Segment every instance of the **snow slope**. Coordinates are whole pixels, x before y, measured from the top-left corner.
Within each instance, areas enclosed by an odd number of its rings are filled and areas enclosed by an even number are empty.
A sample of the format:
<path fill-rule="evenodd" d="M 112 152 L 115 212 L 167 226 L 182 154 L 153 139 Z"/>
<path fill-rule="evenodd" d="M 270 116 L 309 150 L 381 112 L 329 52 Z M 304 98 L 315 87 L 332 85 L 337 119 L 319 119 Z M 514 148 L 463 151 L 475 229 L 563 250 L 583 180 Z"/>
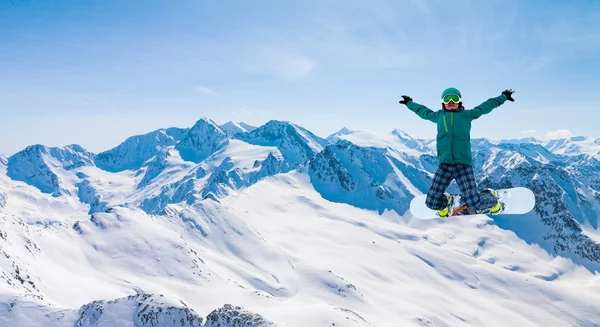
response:
<path fill-rule="evenodd" d="M 243 194 L 226 199 L 226 204 L 239 215 L 243 215 L 272 246 L 283 249 L 292 258 L 297 270 L 305 270 L 306 265 L 327 269 L 335 279 L 324 281 L 323 274 L 301 284 L 301 293 L 312 294 L 355 313 L 357 324 L 382 326 L 417 325 L 428 322 L 433 325 L 491 325 L 506 326 L 546 324 L 551 325 L 589 325 L 600 320 L 600 315 L 594 308 L 599 284 L 596 276 L 566 259 L 554 258 L 535 246 L 528 245 L 513 233 L 499 228 L 487 216 L 431 222 L 413 221 L 407 225 L 398 224 L 401 218 L 390 211 L 388 219 L 382 219 L 371 212 L 343 204 L 333 204 L 323 199 L 314 190 L 305 174 L 292 173 L 270 178 L 247 189 Z M 285 309 L 279 309 L 273 318 L 291 324 L 300 317 Z M 315 325 L 325 325 L 326 319 L 317 318 L 311 322 Z M 334 288 L 334 293 L 323 288 L 323 284 Z M 575 305 L 584 310 L 575 313 Z M 306 303 L 318 303 L 317 298 Z M 312 304 L 316 311 L 321 306 Z M 304 237 L 293 236 L 297 233 Z"/>
<path fill-rule="evenodd" d="M 226 310 L 226 304 L 238 306 L 248 314 L 279 325 L 298 326 L 325 326 L 334 324 L 344 326 L 450 325 L 529 326 L 592 325 L 600 319 L 596 304 L 599 300 L 600 280 L 591 272 L 567 259 L 552 256 L 535 245 L 529 245 L 511 232 L 500 228 L 487 216 L 431 221 L 411 221 L 407 224 L 393 211 L 384 212 L 385 220 L 376 212 L 326 200 L 314 189 L 306 172 L 293 171 L 264 179 L 238 194 L 221 199 L 221 204 L 208 199 L 188 207 L 172 206 L 168 215 L 151 217 L 138 210 L 118 208 L 90 216 L 63 208 L 50 213 L 54 222 L 36 223 L 29 219 L 22 221 L 24 228 L 11 216 L 5 216 L 3 226 L 9 226 L 2 246 L 10 245 L 9 259 L 3 259 L 3 271 L 10 277 L 16 274 L 35 283 L 28 291 L 35 296 L 21 297 L 20 282 L 2 289 L 4 308 L 0 316 L 8 325 L 33 326 L 37 324 L 66 326 L 82 320 L 84 326 L 127 326 L 127 321 L 135 321 L 141 306 L 132 308 L 131 301 L 151 302 L 155 306 L 173 311 L 166 317 L 155 316 L 156 326 L 172 326 L 167 322 L 189 310 L 187 326 L 196 326 L 199 319 Z M 92 299 L 111 299 L 115 301 L 92 303 Z M 161 304 L 160 294 L 164 294 L 169 304 Z M 71 211 L 71 219 L 58 215 Z M 130 296 L 148 293 L 139 300 Z M 204 318 L 204 326 L 213 326 Z M 17 263 L 7 266 L 7 260 Z"/>

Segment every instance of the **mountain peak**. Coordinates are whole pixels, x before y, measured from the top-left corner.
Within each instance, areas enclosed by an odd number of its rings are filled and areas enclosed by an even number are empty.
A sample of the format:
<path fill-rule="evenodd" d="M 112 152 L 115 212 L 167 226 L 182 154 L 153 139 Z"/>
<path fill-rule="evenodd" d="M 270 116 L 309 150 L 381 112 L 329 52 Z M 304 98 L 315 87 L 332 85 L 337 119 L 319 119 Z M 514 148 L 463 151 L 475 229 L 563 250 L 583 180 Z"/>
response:
<path fill-rule="evenodd" d="M 276 120 L 270 120 L 264 125 L 258 128 L 266 129 L 270 129 L 288 126 L 294 126 L 296 125 L 288 121 Z"/>
<path fill-rule="evenodd" d="M 406 139 L 411 140 L 416 139 L 407 133 L 399 129 L 394 129 L 392 132 L 392 134 L 402 139 Z"/>
<path fill-rule="evenodd" d="M 243 129 L 239 123 L 237 122 L 229 121 L 224 124 L 220 125 L 221 128 L 226 127 L 235 127 Z"/>
<path fill-rule="evenodd" d="M 200 126 L 206 124 L 211 125 L 216 128 L 219 129 L 221 128 L 211 119 L 206 117 L 203 117 L 196 121 L 196 122 L 193 128 L 197 126 Z"/>
<path fill-rule="evenodd" d="M 190 128 L 184 139 L 176 145 L 176 149 L 180 152 L 182 158 L 187 161 L 191 161 L 197 163 L 201 162 L 217 150 L 222 143 L 229 137 L 214 121 L 206 118 L 202 118 L 196 122 L 194 126 Z"/>
<path fill-rule="evenodd" d="M 153 157 L 159 152 L 166 147 L 174 145 L 185 137 L 188 130 L 179 128 L 169 128 L 167 129 L 159 129 L 142 135 L 138 135 L 130 137 L 113 149 L 98 154 L 96 158 L 96 165 L 102 169 L 112 172 L 124 171 L 129 169 L 134 170 L 141 168 L 145 162 Z"/>
<path fill-rule="evenodd" d="M 40 144 L 36 144 L 28 147 L 8 158 L 7 167 L 7 175 L 14 180 L 22 181 L 35 187 L 46 193 L 50 193 L 56 196 L 67 192 L 57 172 L 61 169 L 70 170 L 83 166 L 94 166 L 95 155 L 87 151 L 82 147 L 78 145 L 71 145 L 63 147 L 54 147 L 50 148 Z"/>
<path fill-rule="evenodd" d="M 36 144 L 27 147 L 23 150 L 8 158 L 7 164 L 10 165 L 23 158 L 27 158 L 30 160 L 40 160 L 44 155 L 49 156 L 45 159 L 53 159 L 52 161 L 53 166 L 61 166 L 65 169 L 68 170 L 82 166 L 93 166 L 94 162 L 95 154 L 89 152 L 79 145 L 75 144 L 62 147 L 47 147 L 40 144 Z"/>
<path fill-rule="evenodd" d="M 236 122 L 230 121 L 220 126 L 219 126 L 227 135 L 232 136 L 238 133 L 243 132 L 250 132 L 257 128 L 241 122 Z"/>
<path fill-rule="evenodd" d="M 350 134 L 354 132 L 355 131 L 348 129 L 350 128 L 344 127 L 342 128 L 338 131 L 335 133 L 333 134 L 343 135 Z"/>
<path fill-rule="evenodd" d="M 345 138 L 344 137 L 344 136 L 353 134 L 356 132 L 346 127 L 343 127 L 338 131 L 328 136 L 326 139 L 329 143 L 333 144 Z"/>
<path fill-rule="evenodd" d="M 265 141 L 271 141 L 276 142 L 280 141 L 287 136 L 293 135 L 297 135 L 307 140 L 315 141 L 322 146 L 326 146 L 327 142 L 309 131 L 299 126 L 287 121 L 271 120 L 264 125 L 247 134 L 252 138 L 259 138 Z"/>
<path fill-rule="evenodd" d="M 355 133 L 355 131 L 348 129 L 350 128 L 344 127 L 339 130 L 340 131 L 335 132 L 327 137 L 326 140 L 330 143 L 335 143 L 340 140 L 342 136 L 347 135 L 349 135 Z"/>
<path fill-rule="evenodd" d="M 190 132 L 192 130 L 196 130 L 210 128 L 215 130 L 219 132 L 223 132 L 218 124 L 211 119 L 204 117 L 195 122 L 195 124 L 190 128 Z"/>
<path fill-rule="evenodd" d="M 317 136 L 305 129 L 290 122 L 284 121 L 272 120 L 251 132 L 237 134 L 236 138 L 248 143 L 261 146 L 273 146 L 278 147 L 284 158 L 293 166 L 311 158 L 323 149 L 329 142 Z"/>
<path fill-rule="evenodd" d="M 504 139 L 499 142 L 502 143 L 509 143 L 513 144 L 530 143 L 539 144 L 543 143 L 542 141 L 534 137 L 525 137 L 527 138 L 511 139 Z"/>

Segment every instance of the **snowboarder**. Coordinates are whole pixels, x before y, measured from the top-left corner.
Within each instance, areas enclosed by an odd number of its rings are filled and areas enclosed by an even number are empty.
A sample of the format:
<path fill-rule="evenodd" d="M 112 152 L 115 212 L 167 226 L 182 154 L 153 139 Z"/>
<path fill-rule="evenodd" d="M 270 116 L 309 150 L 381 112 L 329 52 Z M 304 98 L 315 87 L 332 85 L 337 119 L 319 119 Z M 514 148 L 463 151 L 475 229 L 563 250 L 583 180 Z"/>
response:
<path fill-rule="evenodd" d="M 491 189 L 485 189 L 479 194 L 472 166 L 472 157 L 470 141 L 471 122 L 501 105 L 507 100 L 514 101 L 512 97 L 514 91 L 510 89 L 503 91 L 500 96 L 489 99 L 473 109 L 465 109 L 462 104 L 462 96 L 459 90 L 455 88 L 447 88 L 441 94 L 442 110 L 435 111 L 413 101 L 411 97 L 403 95 L 400 103 L 405 105 L 423 119 L 428 120 L 437 124 L 436 148 L 439 166 L 435 174 L 426 199 L 426 206 L 433 210 L 437 210 L 438 217 L 449 217 L 452 203 L 451 197 L 445 192 L 452 180 L 456 180 L 463 198 L 470 214 L 479 213 L 486 213 L 499 214 L 502 208 L 496 196 L 496 192 Z"/>

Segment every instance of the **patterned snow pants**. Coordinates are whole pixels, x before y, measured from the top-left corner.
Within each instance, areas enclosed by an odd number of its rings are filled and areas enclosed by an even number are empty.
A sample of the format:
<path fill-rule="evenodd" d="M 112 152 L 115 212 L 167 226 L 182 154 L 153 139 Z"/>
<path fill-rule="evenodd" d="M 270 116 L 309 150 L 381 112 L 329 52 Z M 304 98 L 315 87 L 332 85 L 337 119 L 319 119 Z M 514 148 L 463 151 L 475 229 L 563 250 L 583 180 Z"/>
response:
<path fill-rule="evenodd" d="M 451 164 L 441 163 L 434 176 L 432 185 L 427 195 L 426 202 L 426 206 L 433 210 L 439 210 L 443 209 L 448 205 L 448 201 L 444 193 L 454 178 L 460 189 L 461 195 L 470 211 L 478 211 L 490 208 L 497 203 L 496 197 L 486 192 L 479 194 L 472 166 L 461 164 Z"/>

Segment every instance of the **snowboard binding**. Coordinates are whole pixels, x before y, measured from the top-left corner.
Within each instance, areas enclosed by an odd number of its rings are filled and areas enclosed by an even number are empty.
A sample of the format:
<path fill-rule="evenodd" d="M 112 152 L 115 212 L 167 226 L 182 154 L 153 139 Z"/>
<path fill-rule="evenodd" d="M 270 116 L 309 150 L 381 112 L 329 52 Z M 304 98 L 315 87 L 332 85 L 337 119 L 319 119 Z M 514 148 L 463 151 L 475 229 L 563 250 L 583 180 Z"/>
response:
<path fill-rule="evenodd" d="M 440 210 L 437 211 L 437 216 L 441 218 L 446 218 L 450 216 L 452 205 L 453 207 L 454 198 L 453 196 L 447 193 L 444 193 L 448 201 L 448 203 L 446 207 L 444 209 Z"/>
<path fill-rule="evenodd" d="M 490 188 L 487 188 L 481 191 L 481 193 L 488 193 L 494 196 L 497 200 L 496 204 L 490 208 L 488 208 L 478 211 L 470 210 L 466 205 L 461 203 L 455 204 L 455 196 L 447 193 L 444 194 L 448 200 L 448 205 L 446 208 L 437 211 L 437 216 L 441 218 L 446 218 L 452 216 L 466 215 L 479 214 L 486 214 L 497 215 L 503 212 L 505 205 L 499 199 L 497 195 L 496 191 Z"/>
<path fill-rule="evenodd" d="M 490 188 L 487 188 L 482 191 L 483 192 L 481 193 L 486 192 L 494 196 L 497 200 L 497 201 L 496 205 L 495 205 L 490 208 L 482 210 L 482 212 L 480 213 L 486 214 L 497 215 L 501 213 L 504 209 L 505 207 L 504 203 L 501 202 L 498 197 L 496 191 Z"/>

